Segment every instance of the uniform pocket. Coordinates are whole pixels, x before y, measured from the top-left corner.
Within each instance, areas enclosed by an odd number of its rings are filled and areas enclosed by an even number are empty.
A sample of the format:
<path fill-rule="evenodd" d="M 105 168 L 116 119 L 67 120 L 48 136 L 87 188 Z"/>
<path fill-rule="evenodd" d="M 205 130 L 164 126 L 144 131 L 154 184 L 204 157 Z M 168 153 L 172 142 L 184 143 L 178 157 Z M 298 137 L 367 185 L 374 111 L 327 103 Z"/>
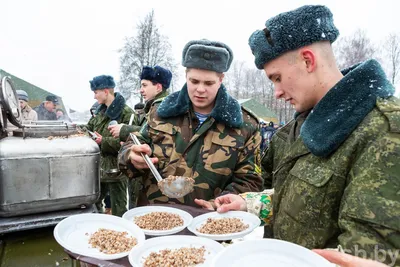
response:
<path fill-rule="evenodd" d="M 325 221 L 322 217 L 324 203 L 326 199 L 329 183 L 333 176 L 333 171 L 320 164 L 309 162 L 305 160 L 299 160 L 289 172 L 288 184 L 283 197 L 282 198 L 282 210 L 295 220 L 302 223 L 308 224 L 313 228 L 321 226 Z"/>
<path fill-rule="evenodd" d="M 211 172 L 227 176 L 231 175 L 236 165 L 239 152 L 240 149 L 243 145 L 243 141 L 237 138 L 227 135 L 223 136 L 222 134 L 215 132 L 210 139 L 205 138 L 204 142 L 203 153 L 203 159 L 205 163 L 205 169 Z"/>

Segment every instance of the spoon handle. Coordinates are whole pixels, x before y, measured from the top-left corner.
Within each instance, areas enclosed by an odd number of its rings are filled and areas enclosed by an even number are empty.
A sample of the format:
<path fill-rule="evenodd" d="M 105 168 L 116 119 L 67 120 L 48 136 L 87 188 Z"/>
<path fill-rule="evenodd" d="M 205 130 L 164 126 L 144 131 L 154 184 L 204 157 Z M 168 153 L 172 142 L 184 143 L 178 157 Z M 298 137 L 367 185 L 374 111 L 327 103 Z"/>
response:
<path fill-rule="evenodd" d="M 161 175 L 160 175 L 155 166 L 152 162 L 147 154 L 143 153 L 141 153 L 141 155 L 149 167 L 154 176 L 159 183 L 162 179 Z M 134 134 L 130 133 L 130 136 L 133 141 L 135 145 L 141 145 L 141 144 L 137 138 Z"/>

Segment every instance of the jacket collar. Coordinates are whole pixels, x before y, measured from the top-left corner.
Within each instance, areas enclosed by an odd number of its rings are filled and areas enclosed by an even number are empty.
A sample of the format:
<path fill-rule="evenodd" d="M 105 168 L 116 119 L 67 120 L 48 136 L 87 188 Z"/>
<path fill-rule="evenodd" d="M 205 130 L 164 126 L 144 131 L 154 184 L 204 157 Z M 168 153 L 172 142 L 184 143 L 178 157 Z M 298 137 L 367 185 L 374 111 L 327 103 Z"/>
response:
<path fill-rule="evenodd" d="M 144 109 L 145 114 L 147 114 L 149 111 L 151 107 L 154 102 L 154 101 L 165 98 L 168 94 L 167 90 L 163 90 L 158 94 L 154 97 L 154 98 L 147 101 L 146 101 Z"/>
<path fill-rule="evenodd" d="M 96 113 L 102 112 L 103 113 L 111 120 L 118 120 L 120 117 L 122 113 L 126 103 L 124 98 L 120 93 L 116 93 L 114 94 L 115 98 L 114 101 L 113 101 L 109 107 L 108 107 L 104 104 L 99 105 L 99 106 Z"/>
<path fill-rule="evenodd" d="M 223 84 L 222 83 L 217 94 L 216 99 L 215 105 L 210 115 L 210 117 L 214 118 L 217 123 L 221 123 L 234 128 L 240 128 L 243 122 L 242 112 L 240 105 L 237 100 L 236 100 L 228 94 Z M 186 83 L 181 90 L 167 96 L 157 109 L 157 114 L 162 118 L 166 118 L 183 115 L 188 112 L 191 107 L 191 102 L 188 94 L 187 87 Z"/>
<path fill-rule="evenodd" d="M 322 157 L 327 157 L 341 145 L 374 107 L 378 98 L 387 98 L 393 95 L 394 91 L 393 85 L 387 80 L 386 76 L 379 63 L 375 60 L 369 60 L 342 71 L 345 76 L 321 99 L 308 116 L 301 128 L 300 134 L 305 144 L 312 154 Z"/>

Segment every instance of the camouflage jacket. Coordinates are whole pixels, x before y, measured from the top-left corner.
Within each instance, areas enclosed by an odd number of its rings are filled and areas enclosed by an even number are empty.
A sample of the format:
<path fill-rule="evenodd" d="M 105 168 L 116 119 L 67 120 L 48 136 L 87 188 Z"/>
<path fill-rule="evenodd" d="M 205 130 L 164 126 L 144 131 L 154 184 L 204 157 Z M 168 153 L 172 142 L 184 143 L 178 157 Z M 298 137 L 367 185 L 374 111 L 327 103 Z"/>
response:
<path fill-rule="evenodd" d="M 117 181 L 124 177 L 123 175 L 116 177 L 110 177 L 105 171 L 118 168 L 117 160 L 118 152 L 121 146 L 119 140 L 113 137 L 108 129 L 108 125 L 111 120 L 115 120 L 119 123 L 129 123 L 130 116 L 133 114 L 133 110 L 125 104 L 125 99 L 119 93 L 115 93 L 115 98 L 111 105 L 107 108 L 107 106 L 103 104 L 98 106 L 96 112 L 96 116 L 91 118 L 86 126 L 88 130 L 98 132 L 102 137 L 102 141 L 100 145 L 101 162 L 100 163 L 100 176 L 102 182 L 112 182 Z"/>
<path fill-rule="evenodd" d="M 399 265 L 400 228 L 400 100 L 391 96 L 395 90 L 387 80 L 379 64 L 375 61 L 368 61 L 344 72 L 345 76 L 312 110 L 298 116 L 275 134 L 262 162 L 266 187 L 274 187 L 272 237 L 296 243 L 309 248 L 323 248 L 341 246 L 349 253 L 355 254 L 365 252 L 367 258 L 373 258 L 380 251 L 385 250 L 386 263 L 391 263 L 390 256 L 396 257 Z M 260 200 L 263 194 L 259 194 Z"/>
<path fill-rule="evenodd" d="M 258 128 L 258 121 L 248 111 L 242 110 L 237 101 L 227 94 L 226 90 L 222 85 L 217 95 L 215 107 L 210 115 L 196 131 L 199 121 L 192 110 L 186 86 L 182 90 L 167 97 L 162 103 L 158 102 L 154 103 L 148 114 L 148 123 L 142 128 L 140 137 L 153 148 L 153 156 L 159 159 L 158 168 L 162 177 L 170 175 L 180 175 L 194 178 L 195 182 L 194 191 L 183 198 L 177 199 L 169 199 L 160 192 L 155 179 L 148 171 L 144 174 L 144 183 L 145 197 L 141 197 L 140 205 L 145 205 L 147 201 L 151 203 L 159 203 L 172 202 L 196 206 L 193 199 L 198 198 L 209 200 L 227 192 L 238 193 L 249 191 L 260 190 L 262 186 L 262 180 L 260 175 L 259 158 L 261 137 Z M 120 169 L 129 167 L 130 176 L 134 175 L 135 170 L 128 159 L 130 142 L 125 144 L 119 156 Z"/>
<path fill-rule="evenodd" d="M 55 112 L 51 112 L 47 110 L 44 106 L 44 103 L 41 103 L 40 105 L 34 108 L 34 111 L 36 111 L 38 119 L 39 120 L 57 120 L 57 117 Z"/>
<path fill-rule="evenodd" d="M 153 102 L 165 98 L 168 94 L 166 90 L 164 90 L 154 98 L 146 102 L 144 109 L 144 113 L 146 113 L 142 116 L 137 115 L 139 114 L 135 114 L 135 118 L 132 124 L 133 125 L 123 125 L 121 128 L 119 136 L 120 140 L 124 142 L 126 141 L 130 133 L 136 132 L 140 131 L 141 127 L 145 124 L 147 120 L 146 119 L 147 113 L 148 113 Z"/>

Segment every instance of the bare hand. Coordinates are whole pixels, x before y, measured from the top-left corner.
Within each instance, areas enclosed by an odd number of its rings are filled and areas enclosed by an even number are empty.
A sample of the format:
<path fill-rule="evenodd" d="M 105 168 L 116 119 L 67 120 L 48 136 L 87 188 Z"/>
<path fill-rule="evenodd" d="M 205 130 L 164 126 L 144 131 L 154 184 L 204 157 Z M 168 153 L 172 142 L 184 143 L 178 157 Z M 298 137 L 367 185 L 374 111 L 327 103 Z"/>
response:
<path fill-rule="evenodd" d="M 314 249 L 313 251 L 326 259 L 330 262 L 338 265 L 342 267 L 387 267 L 387 265 L 375 261 L 364 259 L 351 255 L 332 250 L 331 250 Z"/>
<path fill-rule="evenodd" d="M 119 138 L 120 131 L 123 125 L 124 127 L 124 124 L 123 124 L 118 124 L 109 126 L 108 125 L 108 129 L 114 138 Z"/>
<path fill-rule="evenodd" d="M 215 204 L 212 202 L 201 199 L 196 199 L 194 200 L 196 204 L 200 206 L 204 209 L 210 210 L 213 211 L 215 210 Z"/>
<path fill-rule="evenodd" d="M 97 138 L 96 137 L 95 141 L 99 146 L 101 144 L 102 140 L 102 135 L 100 135 L 97 131 L 93 132 L 96 134 Z"/>
<path fill-rule="evenodd" d="M 141 152 L 146 154 L 150 156 L 152 152 L 150 148 L 147 144 L 143 144 L 141 145 L 132 145 L 130 149 L 130 151 L 129 158 L 131 162 L 136 169 L 147 169 L 149 168 L 147 164 L 141 155 Z M 150 158 L 154 165 L 158 162 L 158 158 L 153 157 L 155 158 Z"/>
<path fill-rule="evenodd" d="M 215 199 L 215 205 L 217 208 L 217 212 L 223 213 L 231 210 L 238 211 L 247 211 L 247 206 L 246 202 L 241 196 L 233 194 L 228 194 L 219 197 Z"/>

